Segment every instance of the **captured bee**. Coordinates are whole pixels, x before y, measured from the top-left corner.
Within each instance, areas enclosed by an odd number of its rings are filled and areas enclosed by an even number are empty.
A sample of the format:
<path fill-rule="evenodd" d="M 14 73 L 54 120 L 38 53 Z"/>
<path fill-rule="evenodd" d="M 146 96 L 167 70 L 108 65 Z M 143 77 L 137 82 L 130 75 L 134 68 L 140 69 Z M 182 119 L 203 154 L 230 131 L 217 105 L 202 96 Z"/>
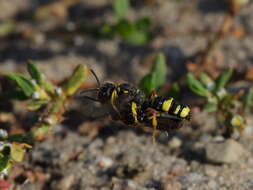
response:
<path fill-rule="evenodd" d="M 141 122 L 144 123 L 145 123 L 145 125 L 153 127 L 154 131 L 153 131 L 155 134 L 156 130 L 163 131 L 169 134 L 170 133 L 182 127 L 184 123 L 184 119 L 182 119 L 176 116 L 168 114 L 169 113 L 161 112 L 151 108 L 147 108 L 142 115 L 142 119 Z"/>
<path fill-rule="evenodd" d="M 152 92 L 149 98 L 145 100 L 142 106 L 141 110 L 143 111 L 141 121 L 144 123 L 153 127 L 153 139 L 155 136 L 156 129 L 169 133 L 178 129 L 182 127 L 184 123 L 185 120 L 190 120 L 190 108 L 187 106 L 179 104 L 178 102 L 171 97 L 166 98 L 161 96 L 159 96 L 154 92 Z"/>
<path fill-rule="evenodd" d="M 128 96 L 124 97 L 118 98 L 119 104 L 116 104 L 117 109 L 121 116 L 121 119 L 125 124 L 138 126 L 143 127 L 149 127 L 153 128 L 153 140 L 155 143 L 155 138 L 157 130 L 166 132 L 168 134 L 182 127 L 184 123 L 185 120 L 188 120 L 188 116 L 184 118 L 183 114 L 179 115 L 175 114 L 173 115 L 167 112 L 158 110 L 151 107 L 154 106 L 150 103 L 153 100 L 149 99 L 145 100 L 142 104 L 135 107 L 132 105 L 135 105 L 135 102 L 131 101 L 134 99 L 131 97 Z M 136 118 L 134 117 L 132 116 L 136 116 Z M 137 119 L 137 121 L 135 120 L 133 119 Z M 182 105 L 179 106 L 183 107 Z M 135 108 L 137 109 L 132 109 Z"/>

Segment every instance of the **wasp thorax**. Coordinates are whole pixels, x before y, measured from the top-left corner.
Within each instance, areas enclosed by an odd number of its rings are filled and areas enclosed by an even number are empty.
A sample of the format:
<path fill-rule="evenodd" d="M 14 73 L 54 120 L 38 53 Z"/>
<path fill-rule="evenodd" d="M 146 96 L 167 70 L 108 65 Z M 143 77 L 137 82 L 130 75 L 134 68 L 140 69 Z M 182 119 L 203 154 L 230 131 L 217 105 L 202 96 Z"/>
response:
<path fill-rule="evenodd" d="M 132 85 L 127 83 L 123 83 L 119 85 L 117 89 L 118 95 L 126 95 L 130 97 L 131 97 L 131 101 L 133 101 L 139 104 L 142 104 L 144 100 L 144 96 L 142 92 L 138 89 Z"/>

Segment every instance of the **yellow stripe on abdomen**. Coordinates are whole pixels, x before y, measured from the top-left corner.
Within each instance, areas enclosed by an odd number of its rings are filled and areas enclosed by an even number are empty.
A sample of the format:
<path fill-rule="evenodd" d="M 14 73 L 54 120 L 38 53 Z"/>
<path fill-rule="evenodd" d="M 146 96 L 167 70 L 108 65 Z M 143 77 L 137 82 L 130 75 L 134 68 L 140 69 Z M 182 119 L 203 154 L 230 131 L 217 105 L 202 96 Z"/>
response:
<path fill-rule="evenodd" d="M 173 98 L 169 98 L 169 99 L 163 102 L 162 106 L 162 110 L 166 112 L 168 112 L 171 107 L 173 100 Z"/>
<path fill-rule="evenodd" d="M 180 116 L 182 118 L 184 118 L 188 116 L 190 112 L 190 108 L 188 106 L 184 107 L 181 111 Z"/>
<path fill-rule="evenodd" d="M 180 110 L 181 106 L 179 104 L 174 111 L 173 113 L 176 114 L 178 114 Z"/>

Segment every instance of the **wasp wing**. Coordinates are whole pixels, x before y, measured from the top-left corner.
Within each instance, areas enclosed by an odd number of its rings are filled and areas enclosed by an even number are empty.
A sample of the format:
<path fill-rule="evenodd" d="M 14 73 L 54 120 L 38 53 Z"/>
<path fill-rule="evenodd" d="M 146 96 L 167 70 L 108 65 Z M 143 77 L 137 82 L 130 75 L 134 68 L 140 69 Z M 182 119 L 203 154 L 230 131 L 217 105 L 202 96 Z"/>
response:
<path fill-rule="evenodd" d="M 167 113 L 160 113 L 156 115 L 157 125 L 156 129 L 162 131 L 166 131 L 164 132 L 171 133 L 173 131 L 177 130 L 183 126 L 184 122 L 184 120 L 178 117 L 171 115 Z M 143 121 L 150 127 L 152 127 L 152 119 L 149 119 L 147 118 Z"/>

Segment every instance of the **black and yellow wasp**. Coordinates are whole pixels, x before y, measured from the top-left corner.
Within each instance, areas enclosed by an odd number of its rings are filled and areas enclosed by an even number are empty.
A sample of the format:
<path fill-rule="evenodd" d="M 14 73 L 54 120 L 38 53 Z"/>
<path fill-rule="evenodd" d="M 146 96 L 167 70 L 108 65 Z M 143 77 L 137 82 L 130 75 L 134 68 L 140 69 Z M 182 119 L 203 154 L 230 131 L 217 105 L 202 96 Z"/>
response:
<path fill-rule="evenodd" d="M 177 102 L 171 97 L 167 98 L 159 96 L 153 93 L 147 98 L 145 98 L 144 94 L 137 88 L 132 85 L 127 83 L 123 83 L 118 85 L 113 83 L 108 82 L 101 85 L 97 76 L 93 70 L 90 71 L 94 76 L 98 84 L 98 88 L 92 88 L 83 90 L 80 94 L 81 97 L 85 98 L 105 104 L 109 104 L 111 108 L 111 113 L 112 119 L 116 120 L 120 120 L 128 125 L 137 125 L 153 127 L 155 133 L 156 129 L 167 132 L 170 132 L 176 129 L 180 128 L 185 120 L 190 120 L 190 109 L 188 106 L 182 105 Z M 97 97 L 91 97 L 84 95 L 86 92 L 97 91 Z"/>

